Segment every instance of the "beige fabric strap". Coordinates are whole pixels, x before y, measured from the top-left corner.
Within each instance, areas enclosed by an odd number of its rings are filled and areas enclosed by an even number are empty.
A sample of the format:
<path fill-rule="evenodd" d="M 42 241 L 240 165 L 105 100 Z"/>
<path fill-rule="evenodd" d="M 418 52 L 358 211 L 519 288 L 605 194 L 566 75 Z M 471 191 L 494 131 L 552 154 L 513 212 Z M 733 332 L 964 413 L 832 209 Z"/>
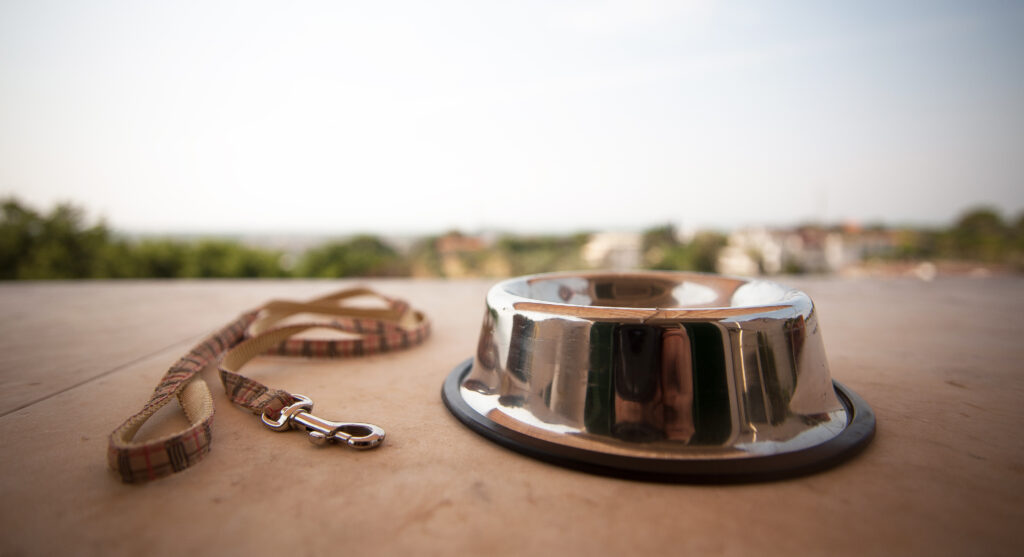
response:
<path fill-rule="evenodd" d="M 256 356 L 265 353 L 312 357 L 341 357 L 365 355 L 415 346 L 429 336 L 429 322 L 421 312 L 412 311 L 404 301 L 384 297 L 366 288 L 353 288 L 304 302 L 276 300 L 245 314 L 204 340 L 168 370 L 145 406 L 111 433 L 108 448 L 108 462 L 126 483 L 149 481 L 183 470 L 196 463 L 209 452 L 214 411 L 213 399 L 205 382 L 197 376 L 205 367 L 223 357 L 220 367 L 220 377 L 231 402 L 259 415 L 277 416 L 281 409 L 294 403 L 296 399 L 287 391 L 272 389 L 237 372 L 239 368 Z M 145 422 L 173 398 L 177 398 L 191 425 L 181 431 L 156 439 L 141 441 L 132 440 Z M 344 339 L 321 340 L 296 337 L 301 333 L 314 328 L 325 328 L 347 333 Z M 347 305 L 345 301 L 362 297 L 373 297 L 385 303 L 381 309 Z M 273 327 L 286 318 L 301 314 L 317 318 L 304 323 Z"/>

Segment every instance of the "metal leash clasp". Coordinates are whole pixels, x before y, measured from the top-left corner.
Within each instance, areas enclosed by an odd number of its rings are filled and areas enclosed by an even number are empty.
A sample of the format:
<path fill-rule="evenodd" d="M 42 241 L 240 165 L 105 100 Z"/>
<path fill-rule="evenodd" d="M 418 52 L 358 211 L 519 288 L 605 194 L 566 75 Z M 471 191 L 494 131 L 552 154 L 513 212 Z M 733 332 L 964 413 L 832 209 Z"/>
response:
<path fill-rule="evenodd" d="M 312 414 L 313 404 L 312 400 L 305 396 L 297 394 L 291 394 L 298 401 L 282 409 L 277 420 L 269 418 L 265 411 L 261 416 L 261 421 L 272 430 L 283 431 L 304 427 L 309 433 L 309 439 L 313 444 L 320 445 L 331 443 L 343 442 L 356 449 L 369 449 L 379 446 L 385 438 L 385 431 L 376 425 L 364 423 L 342 423 L 325 420 Z"/>

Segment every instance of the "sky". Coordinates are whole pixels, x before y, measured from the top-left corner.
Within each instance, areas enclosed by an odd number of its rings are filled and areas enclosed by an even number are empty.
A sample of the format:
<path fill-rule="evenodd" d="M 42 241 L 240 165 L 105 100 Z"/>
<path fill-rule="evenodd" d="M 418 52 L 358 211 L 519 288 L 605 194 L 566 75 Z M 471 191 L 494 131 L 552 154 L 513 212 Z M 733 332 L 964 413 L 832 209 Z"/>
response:
<path fill-rule="evenodd" d="M 722 228 L 819 222 L 945 224 L 972 205 L 992 205 L 1014 219 L 1024 206 L 1024 2 L 942 1 L 773 2 L 661 1 L 559 2 L 220 2 L 0 1 L 0 193 L 42 208 L 70 200 L 118 230 L 136 232 L 422 233 L 449 230 L 563 231 L 641 228 L 658 224 Z"/>

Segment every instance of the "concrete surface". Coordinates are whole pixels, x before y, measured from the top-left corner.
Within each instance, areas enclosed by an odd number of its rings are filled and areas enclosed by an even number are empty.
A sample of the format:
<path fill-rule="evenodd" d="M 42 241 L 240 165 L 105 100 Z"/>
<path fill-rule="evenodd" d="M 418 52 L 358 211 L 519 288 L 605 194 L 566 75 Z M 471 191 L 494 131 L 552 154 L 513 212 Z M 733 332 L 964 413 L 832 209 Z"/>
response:
<path fill-rule="evenodd" d="M 229 405 L 213 372 L 205 375 L 217 402 L 213 450 L 203 462 L 185 472 L 142 486 L 122 485 L 105 464 L 108 432 L 143 404 L 165 369 L 204 335 L 246 309 L 274 297 L 303 299 L 355 283 L 338 281 L 237 281 L 18 283 L 0 284 L 0 499 L 0 555 L 326 554 L 381 555 L 465 554 L 988 555 L 1024 555 L 1024 278 L 985 278 L 944 278 L 928 283 L 907 279 L 782 279 L 808 292 L 817 304 L 834 376 L 867 400 L 878 416 L 878 434 L 873 444 L 856 459 L 828 472 L 782 482 L 727 486 L 657 485 L 593 476 L 544 464 L 495 446 L 462 427 L 444 408 L 438 395 L 443 377 L 474 350 L 488 281 L 368 281 L 371 286 L 423 308 L 434 321 L 434 338 L 414 350 L 359 359 L 325 361 L 269 359 L 248 366 L 245 372 L 273 386 L 311 395 L 325 418 L 375 422 L 389 431 L 385 447 L 367 452 L 312 447 L 299 433 L 277 434 L 264 429 L 253 416 Z M 154 435 L 184 419 L 168 410 L 144 435 Z"/>

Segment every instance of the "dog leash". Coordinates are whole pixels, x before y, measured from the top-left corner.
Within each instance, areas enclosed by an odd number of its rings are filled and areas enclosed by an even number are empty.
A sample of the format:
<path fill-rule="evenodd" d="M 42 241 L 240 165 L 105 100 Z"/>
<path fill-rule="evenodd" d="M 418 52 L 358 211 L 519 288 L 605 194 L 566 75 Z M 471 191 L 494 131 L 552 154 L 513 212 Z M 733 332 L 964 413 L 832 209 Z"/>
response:
<path fill-rule="evenodd" d="M 125 483 L 146 482 L 181 471 L 200 461 L 210 450 L 214 403 L 207 384 L 198 374 L 206 367 L 219 359 L 219 375 L 230 402 L 259 416 L 263 424 L 276 431 L 305 428 L 315 444 L 341 443 L 357 449 L 368 449 L 381 445 L 385 431 L 373 424 L 334 422 L 312 415 L 313 403 L 308 397 L 269 387 L 239 373 L 240 368 L 261 353 L 287 356 L 339 358 L 368 355 L 412 347 L 429 337 L 430 325 L 424 314 L 413 310 L 404 301 L 383 296 L 367 288 L 352 288 L 304 302 L 275 300 L 242 315 L 198 344 L 167 371 L 142 409 L 110 433 L 107 461 Z M 190 424 L 186 429 L 155 439 L 139 442 L 132 440 L 143 425 L 173 398 L 177 398 Z M 325 328 L 346 333 L 348 338 L 323 340 L 296 337 L 301 333 L 314 328 Z M 320 315 L 331 320 L 279 325 L 283 320 L 299 314 Z M 372 297 L 384 302 L 384 308 L 370 308 L 347 305 L 346 300 Z"/>

